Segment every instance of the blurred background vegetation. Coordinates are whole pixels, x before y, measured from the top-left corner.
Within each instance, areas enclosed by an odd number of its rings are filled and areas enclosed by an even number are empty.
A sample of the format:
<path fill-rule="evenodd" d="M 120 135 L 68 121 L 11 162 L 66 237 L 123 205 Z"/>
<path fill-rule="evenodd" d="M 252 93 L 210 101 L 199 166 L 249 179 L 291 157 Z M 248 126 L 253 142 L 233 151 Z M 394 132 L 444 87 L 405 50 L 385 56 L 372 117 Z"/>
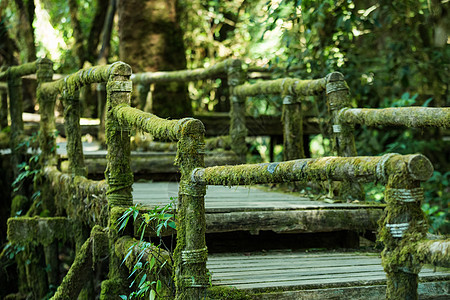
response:
<path fill-rule="evenodd" d="M 179 24 L 183 31 L 183 40 L 188 68 L 207 67 L 228 57 L 244 58 L 249 67 L 249 74 L 264 74 L 272 78 L 291 76 L 307 79 L 321 77 L 332 71 L 341 71 L 349 84 L 354 105 L 359 107 L 450 106 L 449 87 L 450 49 L 448 35 L 450 28 L 450 0 L 358 0 L 354 1 L 344 0 L 231 0 L 227 1 L 171 0 L 176 3 Z M 116 0 L 0 0 L 0 66 L 33 61 L 38 56 L 47 56 L 54 60 L 57 73 L 68 73 L 87 66 L 119 60 L 119 15 L 116 11 Z M 379 155 L 386 152 L 409 153 L 423 153 L 433 162 L 435 169 L 433 177 L 425 185 L 427 197 L 422 209 L 428 214 L 434 232 L 449 233 L 448 217 L 450 193 L 450 131 L 441 129 L 428 129 L 424 130 L 384 128 L 380 129 L 356 128 L 357 147 L 359 155 Z M 221 80 L 189 84 L 189 93 L 194 112 L 228 111 L 226 96 L 217 89 L 221 84 Z M 251 98 L 247 104 L 248 114 L 256 116 L 264 114 L 281 115 L 281 98 Z M 322 134 L 312 137 L 310 147 L 313 156 L 334 154 L 330 150 L 327 130 L 321 130 Z M 310 99 L 308 109 L 317 113 L 319 117 L 326 117 L 325 101 Z M 259 150 L 263 161 L 267 156 L 267 140 L 262 138 L 252 141 L 252 147 Z M 375 201 L 382 201 L 382 188 L 368 188 L 368 196 Z M 282 147 L 278 146 L 275 150 L 280 160 Z M 158 0 L 142 0 L 150 5 Z M 93 108 L 88 115 L 96 117 Z"/>

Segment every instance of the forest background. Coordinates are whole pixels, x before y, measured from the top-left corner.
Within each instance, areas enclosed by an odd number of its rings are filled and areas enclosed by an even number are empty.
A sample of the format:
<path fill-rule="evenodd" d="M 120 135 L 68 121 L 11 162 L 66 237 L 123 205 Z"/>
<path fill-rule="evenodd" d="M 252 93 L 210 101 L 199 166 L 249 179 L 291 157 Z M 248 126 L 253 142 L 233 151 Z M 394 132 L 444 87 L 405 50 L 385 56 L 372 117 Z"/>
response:
<path fill-rule="evenodd" d="M 450 48 L 448 34 L 450 30 L 450 0 L 356 0 L 320 0 L 231 0 L 227 1 L 173 0 L 131 0 L 127 1 L 105 0 L 0 0 L 0 66 L 6 66 L 33 61 L 38 57 L 47 56 L 53 60 L 56 73 L 66 74 L 88 66 L 113 62 L 119 59 L 131 64 L 134 72 L 207 67 L 228 57 L 239 57 L 254 71 L 276 78 L 289 76 L 307 79 L 321 77 L 333 71 L 341 71 L 350 87 L 352 102 L 359 107 L 378 108 L 408 106 L 424 106 L 437 107 L 450 106 L 449 87 Z M 358 127 L 356 133 L 358 155 L 377 155 L 389 152 L 405 154 L 421 152 L 431 159 L 435 168 L 434 176 L 425 184 L 426 198 L 422 208 L 430 218 L 433 233 L 448 233 L 450 227 L 448 219 L 450 192 L 450 131 L 441 129 L 378 129 Z M 151 31 L 168 25 L 176 31 L 172 38 L 180 37 L 182 53 L 176 64 L 158 64 L 158 57 L 149 60 L 143 55 L 133 58 L 124 54 L 125 43 L 146 47 L 139 36 L 131 36 L 132 41 L 124 41 L 125 25 L 136 30 L 139 12 L 136 6 L 144 4 L 149 7 L 158 7 L 164 2 L 174 7 L 175 17 L 154 12 Z M 218 81 L 189 85 L 189 110 L 197 112 L 229 110 L 227 99 L 216 89 L 222 83 Z M 282 98 L 254 98 L 247 102 L 247 113 L 254 116 L 266 114 L 281 115 Z M 311 139 L 311 155 L 333 155 L 329 145 L 329 132 L 324 131 Z M 268 143 L 266 139 L 254 139 L 251 146 L 265 159 Z M 327 116 L 324 101 L 308 100 L 319 117 Z M 96 103 L 85 102 L 84 113 L 85 117 L 97 117 Z M 369 187 L 367 193 L 375 201 L 382 201 L 382 188 Z M 26 110 L 34 111 L 34 103 L 29 100 Z M 280 160 L 282 149 L 280 145 L 276 150 Z M 127 14 L 131 16 L 124 25 L 123 20 Z"/>

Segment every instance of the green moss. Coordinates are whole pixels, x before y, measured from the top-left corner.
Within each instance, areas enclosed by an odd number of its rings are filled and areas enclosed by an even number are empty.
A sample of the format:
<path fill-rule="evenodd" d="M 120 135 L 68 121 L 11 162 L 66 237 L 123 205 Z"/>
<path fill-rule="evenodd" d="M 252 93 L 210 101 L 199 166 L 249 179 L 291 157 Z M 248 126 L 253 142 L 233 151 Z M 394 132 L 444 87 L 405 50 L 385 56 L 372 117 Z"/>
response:
<path fill-rule="evenodd" d="M 22 195 L 15 195 L 11 202 L 11 217 L 15 217 L 17 214 L 17 213 L 21 211 L 24 212 L 24 211 L 28 206 L 30 201 L 29 200 L 26 196 Z"/>
<path fill-rule="evenodd" d="M 283 104 L 282 114 L 283 132 L 283 152 L 284 160 L 290 160 L 297 159 L 305 157 L 303 143 L 303 120 L 301 104 L 297 103 L 293 104 Z"/>
<path fill-rule="evenodd" d="M 206 299 L 217 300 L 242 300 L 253 299 L 250 294 L 244 291 L 235 288 L 229 287 L 215 286 L 207 289 L 206 295 Z"/>
<path fill-rule="evenodd" d="M 69 234 L 66 230 L 71 230 L 67 219 L 62 217 L 43 218 L 37 217 L 18 217 L 8 219 L 8 239 L 13 243 L 22 244 L 36 244 L 49 245 L 56 240 L 65 240 Z"/>
<path fill-rule="evenodd" d="M 371 109 L 342 109 L 339 113 L 339 120 L 344 123 L 365 125 L 370 126 L 394 126 L 417 127 L 450 127 L 450 108 L 439 108 L 417 107 L 403 107 L 399 108 Z"/>
<path fill-rule="evenodd" d="M 233 61 L 229 59 L 218 63 L 208 68 L 202 68 L 190 70 L 171 71 L 159 72 L 145 72 L 133 74 L 131 79 L 132 79 L 134 83 L 145 84 L 155 83 L 172 82 L 184 82 L 195 81 L 204 79 L 215 78 L 219 76 L 224 74 L 228 65 Z"/>
<path fill-rule="evenodd" d="M 282 78 L 274 80 L 269 80 L 263 81 L 253 84 L 247 84 L 236 86 L 233 91 L 236 96 L 245 97 L 254 96 L 264 94 L 288 94 L 305 96 L 316 95 L 324 91 L 326 86 L 327 78 L 323 78 L 311 80 L 304 80 L 296 78 Z"/>

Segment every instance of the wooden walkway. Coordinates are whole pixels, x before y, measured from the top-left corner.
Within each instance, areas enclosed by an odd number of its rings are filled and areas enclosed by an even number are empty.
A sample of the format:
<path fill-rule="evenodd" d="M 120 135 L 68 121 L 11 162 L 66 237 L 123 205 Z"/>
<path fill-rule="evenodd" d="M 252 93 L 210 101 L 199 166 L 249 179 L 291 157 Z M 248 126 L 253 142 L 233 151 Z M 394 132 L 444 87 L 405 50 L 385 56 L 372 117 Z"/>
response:
<path fill-rule="evenodd" d="M 327 203 L 320 201 L 314 201 L 304 197 L 277 192 L 269 192 L 253 187 L 236 187 L 208 186 L 205 198 L 207 232 L 227 232 L 241 230 L 255 232 L 262 230 L 269 230 L 279 233 L 296 233 L 329 232 L 344 230 L 376 230 L 378 220 L 382 213 L 383 206 L 370 206 L 361 204 L 333 203 Z M 133 195 L 134 201 L 147 207 L 162 206 L 168 203 L 170 198 L 178 197 L 178 182 L 154 182 L 152 183 L 134 183 L 133 188 Z"/>
<path fill-rule="evenodd" d="M 276 251 L 268 253 L 224 254 L 209 254 L 207 266 L 212 274 L 212 282 L 214 286 L 229 286 L 249 291 L 256 294 L 265 292 L 258 296 L 257 299 L 276 299 L 282 295 L 284 299 L 384 299 L 386 276 L 381 266 L 381 260 L 378 253 L 315 253 Z M 450 300 L 450 272 L 435 272 L 431 269 L 423 268 L 420 274 L 419 294 L 430 296 L 443 296 L 447 295 Z M 285 298 L 286 294 L 292 297 Z"/>

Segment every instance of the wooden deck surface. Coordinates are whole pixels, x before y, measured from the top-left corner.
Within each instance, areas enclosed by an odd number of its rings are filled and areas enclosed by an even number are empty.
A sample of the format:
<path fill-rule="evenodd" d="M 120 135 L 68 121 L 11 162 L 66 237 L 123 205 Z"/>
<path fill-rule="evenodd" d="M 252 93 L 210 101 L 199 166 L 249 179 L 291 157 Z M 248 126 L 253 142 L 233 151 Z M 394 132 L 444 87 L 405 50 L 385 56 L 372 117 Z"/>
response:
<path fill-rule="evenodd" d="M 231 286 L 238 289 L 253 290 L 254 292 L 271 290 L 296 290 L 317 289 L 325 286 L 329 288 L 334 287 L 364 286 L 381 285 L 385 284 L 386 276 L 381 265 L 379 254 L 373 253 L 364 254 L 356 253 L 313 253 L 278 251 L 280 252 L 254 253 L 209 254 L 207 266 L 212 275 L 212 285 L 217 286 Z M 419 275 L 420 281 L 435 281 L 448 282 L 443 285 L 449 287 L 450 272 L 435 272 L 431 269 L 425 267 Z"/>
<path fill-rule="evenodd" d="M 205 205 L 207 213 L 229 212 L 236 211 L 254 211 L 295 210 L 322 209 L 356 209 L 367 208 L 368 206 L 363 204 L 341 203 L 328 203 L 321 201 L 314 201 L 309 198 L 285 193 L 268 191 L 254 187 L 236 186 L 238 187 L 212 186 L 208 186 L 205 198 Z M 170 199 L 178 196 L 178 182 L 157 182 L 139 183 L 133 184 L 133 193 L 134 203 L 138 203 L 149 207 L 165 205 Z M 383 206 L 375 206 L 371 205 L 370 208 L 380 208 Z"/>
<path fill-rule="evenodd" d="M 330 232 L 346 230 L 357 231 L 376 230 L 378 227 L 377 222 L 383 211 L 383 207 L 370 205 L 346 203 L 327 203 L 292 194 L 268 191 L 252 187 L 238 187 L 208 186 L 205 198 L 207 233 L 220 232 L 246 231 L 256 233 L 260 231 L 271 231 L 279 233 L 299 233 Z M 170 198 L 178 197 L 178 182 L 155 182 L 151 183 L 134 183 L 133 188 L 134 203 L 149 207 L 162 206 L 170 202 Z"/>

